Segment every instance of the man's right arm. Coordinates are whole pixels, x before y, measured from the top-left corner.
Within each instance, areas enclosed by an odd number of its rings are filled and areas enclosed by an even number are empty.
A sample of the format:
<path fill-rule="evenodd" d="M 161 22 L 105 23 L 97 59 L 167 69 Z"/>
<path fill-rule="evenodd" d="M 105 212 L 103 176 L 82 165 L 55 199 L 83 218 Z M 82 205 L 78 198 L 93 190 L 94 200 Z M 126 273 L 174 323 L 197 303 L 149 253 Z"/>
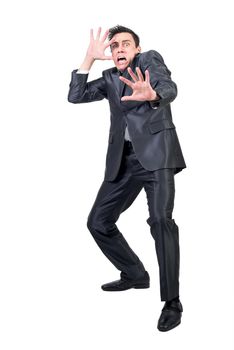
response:
<path fill-rule="evenodd" d="M 103 99 L 107 97 L 106 87 L 104 78 L 102 77 L 98 79 L 94 80 L 90 82 L 87 82 L 88 76 L 88 74 L 77 74 L 78 72 L 79 71 L 75 70 L 73 71 L 72 72 L 72 76 L 71 81 L 69 86 L 68 101 L 72 103 L 84 103 L 98 101 Z"/>
<path fill-rule="evenodd" d="M 93 31 L 91 28 L 90 32 L 90 41 L 89 46 L 87 50 L 85 58 L 79 69 L 72 72 L 72 78 L 69 87 L 68 101 L 72 103 L 82 103 L 96 101 L 100 100 L 107 97 L 105 82 L 104 77 L 91 81 L 92 82 L 87 82 L 89 70 L 90 70 L 95 60 L 108 60 L 112 59 L 112 56 L 106 56 L 105 53 L 106 48 L 111 45 L 113 40 L 111 40 L 107 43 L 105 43 L 109 31 L 107 30 L 104 34 L 102 38 L 100 38 L 101 28 L 99 27 L 96 38 L 94 40 Z"/>

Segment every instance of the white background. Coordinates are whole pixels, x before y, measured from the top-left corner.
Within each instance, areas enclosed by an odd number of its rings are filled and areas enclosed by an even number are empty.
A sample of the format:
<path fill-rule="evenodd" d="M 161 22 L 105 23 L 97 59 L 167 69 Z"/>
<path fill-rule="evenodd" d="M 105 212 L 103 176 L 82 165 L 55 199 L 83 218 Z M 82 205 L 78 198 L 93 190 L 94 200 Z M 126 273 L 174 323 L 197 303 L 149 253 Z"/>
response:
<path fill-rule="evenodd" d="M 233 40 L 231 1 L 143 1 L 113 2 L 100 0 L 96 2 L 60 1 L 9 1 L 0 8 L 1 50 L 0 81 L 1 86 L 0 169 L 1 203 L 0 286 L 0 344 L 1 350 L 16 349 L 44 350 L 105 349 L 212 349 L 233 350 L 233 194 L 233 65 L 234 59 L 231 47 Z M 109 126 L 109 111 L 107 101 L 78 105 L 68 103 L 67 96 L 72 70 L 78 68 L 82 61 L 89 41 L 89 29 L 101 26 L 106 29 L 117 24 L 130 27 L 140 35 L 142 51 L 154 49 L 161 53 L 178 87 L 178 98 L 172 103 L 173 118 L 188 168 L 175 176 L 176 192 L 174 217 L 180 229 L 181 263 L 180 293 L 184 311 L 181 325 L 170 332 L 160 333 L 156 327 L 163 304 L 160 300 L 157 262 L 153 239 L 146 221 L 148 212 L 145 194 L 143 190 L 129 210 L 121 215 L 117 225 L 143 262 L 151 277 L 151 288 L 146 290 L 131 290 L 120 293 L 106 293 L 101 290 L 101 284 L 119 278 L 119 273 L 100 251 L 86 227 L 86 220 L 104 175 L 105 159 Z M 98 78 L 103 70 L 112 66 L 113 62 L 95 62 L 89 79 Z"/>

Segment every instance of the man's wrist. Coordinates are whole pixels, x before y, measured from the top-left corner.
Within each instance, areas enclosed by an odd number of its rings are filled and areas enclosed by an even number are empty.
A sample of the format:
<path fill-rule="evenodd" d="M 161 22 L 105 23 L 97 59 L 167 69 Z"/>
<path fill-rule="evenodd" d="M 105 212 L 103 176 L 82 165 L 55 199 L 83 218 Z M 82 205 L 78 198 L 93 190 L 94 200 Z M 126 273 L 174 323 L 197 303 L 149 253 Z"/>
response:
<path fill-rule="evenodd" d="M 159 100 L 160 98 L 157 94 L 155 90 L 154 91 L 153 89 L 152 94 L 149 100 L 151 102 Z"/>
<path fill-rule="evenodd" d="M 151 106 L 151 108 L 156 109 L 159 107 L 161 96 L 154 90 L 155 94 L 154 96 L 155 98 L 149 101 L 149 102 Z"/>
<path fill-rule="evenodd" d="M 87 54 L 83 62 L 80 67 L 80 71 L 81 70 L 89 71 L 93 64 L 95 60 L 94 58 L 88 55 Z"/>
<path fill-rule="evenodd" d="M 89 74 L 89 70 L 79 69 L 78 69 L 76 73 L 79 74 Z"/>

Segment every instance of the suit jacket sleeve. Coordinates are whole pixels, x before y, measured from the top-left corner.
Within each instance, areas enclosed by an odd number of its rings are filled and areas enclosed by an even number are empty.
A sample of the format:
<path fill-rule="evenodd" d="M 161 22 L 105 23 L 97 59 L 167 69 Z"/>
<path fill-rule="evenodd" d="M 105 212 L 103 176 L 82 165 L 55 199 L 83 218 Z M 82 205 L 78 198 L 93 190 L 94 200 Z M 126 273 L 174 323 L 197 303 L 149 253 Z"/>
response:
<path fill-rule="evenodd" d="M 72 103 L 84 103 L 102 100 L 102 99 L 107 98 L 107 94 L 105 81 L 103 77 L 100 78 L 92 81 L 91 82 L 87 82 L 88 76 L 88 74 L 76 74 L 77 70 L 73 70 L 72 73 L 71 81 L 69 86 L 68 101 Z"/>
<path fill-rule="evenodd" d="M 150 81 L 151 85 L 155 90 L 157 94 L 160 98 L 159 100 L 151 101 L 150 103 L 152 107 L 162 107 L 170 103 L 176 98 L 177 94 L 177 87 L 175 83 L 171 79 L 171 74 L 170 70 L 166 66 L 162 57 L 157 51 L 151 50 L 146 55 L 144 61 L 144 70 L 148 69 L 150 76 Z"/>

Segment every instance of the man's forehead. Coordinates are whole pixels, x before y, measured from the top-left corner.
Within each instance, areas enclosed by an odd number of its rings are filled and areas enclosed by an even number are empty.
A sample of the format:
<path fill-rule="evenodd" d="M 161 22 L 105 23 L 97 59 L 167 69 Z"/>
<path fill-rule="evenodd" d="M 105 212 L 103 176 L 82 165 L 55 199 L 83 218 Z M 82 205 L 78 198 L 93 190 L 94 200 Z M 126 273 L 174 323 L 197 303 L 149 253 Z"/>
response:
<path fill-rule="evenodd" d="M 120 42 L 126 40 L 133 41 L 133 38 L 131 34 L 129 33 L 125 33 L 126 32 L 122 33 L 118 33 L 114 35 L 113 40 L 117 42 Z"/>

